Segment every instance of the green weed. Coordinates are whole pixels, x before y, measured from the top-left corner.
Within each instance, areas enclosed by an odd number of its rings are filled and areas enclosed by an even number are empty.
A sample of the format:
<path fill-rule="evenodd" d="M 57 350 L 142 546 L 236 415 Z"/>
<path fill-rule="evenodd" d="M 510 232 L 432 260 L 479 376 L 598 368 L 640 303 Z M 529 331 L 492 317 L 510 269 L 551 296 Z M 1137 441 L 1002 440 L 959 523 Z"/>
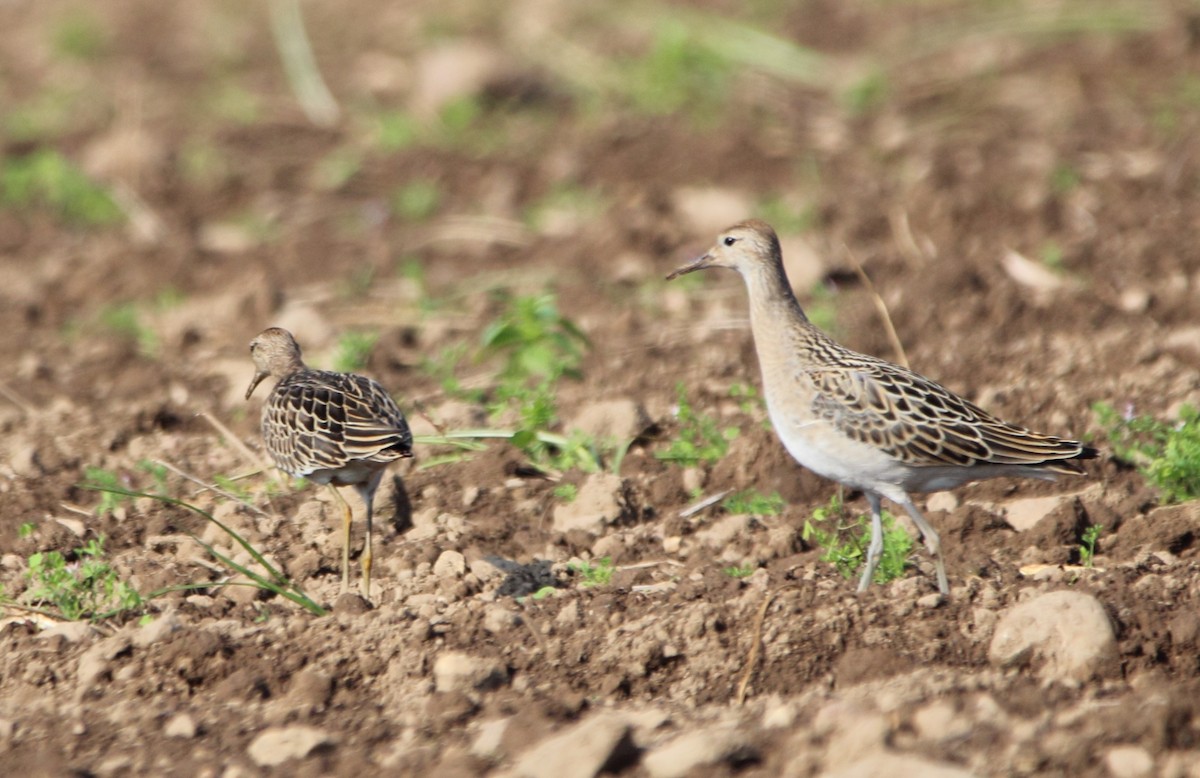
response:
<path fill-rule="evenodd" d="M 360 332 L 351 331 L 343 334 L 338 340 L 336 353 L 333 362 L 333 370 L 340 372 L 354 372 L 362 370 L 366 365 L 370 355 L 378 338 L 378 333 Z"/>
<path fill-rule="evenodd" d="M 56 151 L 41 150 L 29 154 L 0 161 L 0 205 L 23 209 L 44 208 L 53 211 L 65 222 L 80 226 L 103 226 L 123 221 L 123 212 L 107 190 L 93 182 L 68 160 Z"/>
<path fill-rule="evenodd" d="M 207 113 L 228 122 L 249 126 L 260 121 L 262 114 L 261 100 L 247 89 L 226 78 L 210 89 L 206 97 Z"/>
<path fill-rule="evenodd" d="M 752 489 L 735 493 L 724 499 L 721 504 L 726 511 L 732 514 L 746 514 L 756 516 L 775 516 L 781 513 L 785 505 L 783 498 L 776 492 L 766 495 Z"/>
<path fill-rule="evenodd" d="M 391 198 L 392 212 L 404 221 L 415 222 L 424 221 L 436 213 L 441 201 L 441 190 L 435 181 L 417 180 L 406 184 L 396 189 Z"/>
<path fill-rule="evenodd" d="M 556 486 L 553 490 L 554 496 L 566 503 L 574 502 L 578 494 L 578 488 L 575 484 L 569 483 L 563 483 Z"/>
<path fill-rule="evenodd" d="M 57 88 L 47 87 L 25 100 L 8 104 L 0 117 L 0 126 L 12 141 L 45 144 L 64 135 L 72 129 L 91 119 L 90 113 L 96 112 L 94 106 L 83 107 L 88 96 L 78 88 Z"/>
<path fill-rule="evenodd" d="M 1103 531 L 1103 526 L 1096 524 L 1090 526 L 1082 532 L 1081 541 L 1079 548 L 1079 554 L 1080 564 L 1087 568 L 1093 568 L 1097 542 Z"/>
<path fill-rule="evenodd" d="M 750 384 L 734 383 L 729 390 L 729 396 L 738 402 L 739 409 L 744 413 L 749 414 L 763 410 L 765 405 L 756 387 Z"/>
<path fill-rule="evenodd" d="M 886 74 L 881 71 L 876 71 L 859 80 L 848 89 L 843 96 L 843 102 L 850 113 L 857 115 L 863 115 L 883 105 L 887 98 L 889 91 L 889 85 Z"/>
<path fill-rule="evenodd" d="M 738 436 L 739 430 L 734 427 L 720 429 L 715 420 L 708 416 L 695 412 L 687 398 L 686 388 L 682 382 L 676 386 L 677 400 L 677 417 L 679 425 L 678 434 L 666 451 L 655 452 L 655 457 L 661 460 L 672 461 L 688 466 L 704 462 L 714 462 L 720 459 L 727 453 L 730 442 Z"/>
<path fill-rule="evenodd" d="M 869 516 L 863 514 L 852 516 L 835 494 L 826 506 L 815 510 L 811 520 L 806 520 L 801 538 L 822 550 L 821 560 L 834 565 L 840 574 L 847 578 L 853 578 L 864 563 L 871 533 Z M 882 514 L 883 531 L 883 550 L 873 578 L 876 583 L 886 583 L 902 576 L 914 545 L 913 539 L 903 527 L 897 527 L 891 514 L 884 510 Z"/>
<path fill-rule="evenodd" d="M 420 125 L 413 117 L 406 113 L 399 111 L 383 111 L 376 116 L 375 142 L 383 152 L 397 152 L 410 147 L 417 142 L 420 134 Z"/>
<path fill-rule="evenodd" d="M 326 615 L 326 610 L 306 595 L 300 587 L 289 580 L 281 571 L 276 568 L 250 543 L 234 530 L 205 511 L 185 501 L 162 494 L 153 494 L 114 487 L 84 484 L 84 488 L 91 488 L 115 495 L 120 501 L 143 497 L 153 499 L 165 504 L 183 508 L 196 514 L 215 525 L 250 556 L 255 567 L 239 563 L 193 534 L 188 535 L 198 543 L 215 559 L 231 570 L 246 578 L 248 582 L 208 582 L 185 584 L 167 587 L 147 595 L 143 599 L 148 600 L 173 591 L 213 589 L 233 585 L 250 586 L 272 593 L 298 605 L 313 614 L 319 616 Z"/>
<path fill-rule="evenodd" d="M 773 195 L 761 201 L 756 210 L 760 217 L 772 224 L 780 234 L 790 233 L 794 234 L 807 232 L 815 226 L 817 217 L 815 209 L 811 206 L 798 208 L 779 195 Z"/>
<path fill-rule="evenodd" d="M 590 345 L 586 336 L 575 323 L 559 312 L 555 295 L 548 293 L 539 295 L 519 296 L 502 295 L 503 309 L 497 318 L 485 328 L 481 338 L 483 353 L 501 355 L 505 362 L 501 375 L 503 381 L 523 381 L 532 377 L 553 381 L 563 376 L 578 377 L 585 349 Z"/>
<path fill-rule="evenodd" d="M 86 62 L 94 60 L 106 53 L 110 45 L 108 36 L 98 21 L 92 14 L 76 8 L 57 24 L 53 32 L 53 47 L 56 53 L 65 58 Z"/>
<path fill-rule="evenodd" d="M 1163 503 L 1183 502 L 1200 497 L 1200 411 L 1190 406 L 1180 408 L 1179 420 L 1172 425 L 1149 416 L 1136 416 L 1131 408 L 1122 414 L 1104 402 L 1092 406 L 1100 425 L 1105 429 L 1117 459 L 1135 465 L 1151 484 L 1158 489 Z"/>
<path fill-rule="evenodd" d="M 835 300 L 836 293 L 824 284 L 815 284 L 810 291 L 809 299 L 804 306 L 804 311 L 807 317 L 818 329 L 828 333 L 836 333 L 838 328 Z"/>
<path fill-rule="evenodd" d="M 20 525 L 18 529 L 18 537 L 21 539 L 26 539 L 32 536 L 36 530 L 36 524 L 32 522 L 25 522 Z"/>
<path fill-rule="evenodd" d="M 719 112 L 715 110 L 723 104 L 733 71 L 730 62 L 711 46 L 677 22 L 667 21 L 659 25 L 649 52 L 630 66 L 622 81 L 636 109 L 653 115 L 666 115 L 685 110 L 696 119 Z"/>
<path fill-rule="evenodd" d="M 101 491 L 101 499 L 95 510 L 96 515 L 101 516 L 109 514 L 129 500 L 122 495 L 124 488 L 121 477 L 112 471 L 97 467 L 85 467 L 85 479 L 87 487 L 96 489 Z"/>
<path fill-rule="evenodd" d="M 1082 179 L 1080 174 L 1077 169 L 1067 163 L 1062 163 L 1054 169 L 1051 175 L 1050 185 L 1052 190 L 1059 195 L 1066 194 L 1075 189 L 1080 185 Z"/>
<path fill-rule="evenodd" d="M 193 138 L 185 141 L 179 150 L 177 165 L 179 174 L 187 184 L 207 190 L 217 189 L 231 174 L 231 164 L 222 150 L 212 143 L 203 139 Z"/>
<path fill-rule="evenodd" d="M 213 474 L 213 484 L 223 491 L 244 503 L 249 503 L 251 497 L 251 493 L 248 487 L 243 483 L 231 477 L 220 474 Z"/>
<path fill-rule="evenodd" d="M 1059 271 L 1063 270 L 1064 252 L 1060 245 L 1056 242 L 1052 240 L 1047 242 L 1042 246 L 1041 255 L 1041 259 L 1042 263 L 1052 270 Z"/>
<path fill-rule="evenodd" d="M 143 598 L 131 585 L 121 580 L 117 573 L 104 559 L 104 536 L 89 541 L 74 551 L 70 562 L 58 551 L 38 552 L 29 556 L 26 577 L 30 586 L 20 598 L 21 603 L 33 606 L 51 615 L 71 621 L 83 620 L 100 621 L 126 611 L 140 609 L 144 604 Z"/>
<path fill-rule="evenodd" d="M 448 395 L 475 402 L 482 402 L 484 394 L 482 390 L 464 388 L 458 378 L 459 367 L 468 358 L 469 347 L 464 343 L 454 343 L 442 349 L 431 357 L 425 357 L 422 364 L 422 370 L 436 380 L 443 391 Z"/>
<path fill-rule="evenodd" d="M 611 557 L 604 557 L 591 563 L 584 561 L 569 564 L 568 568 L 580 576 L 580 586 L 587 587 L 605 586 L 611 583 L 615 570 L 615 566 Z"/>
<path fill-rule="evenodd" d="M 561 185 L 553 189 L 547 194 L 525 208 L 523 220 L 532 230 L 541 231 L 554 221 L 555 217 L 564 214 L 584 219 L 599 216 L 603 213 L 607 204 L 604 196 L 597 190 L 583 188 L 577 185 Z"/>
<path fill-rule="evenodd" d="M 101 325 L 116 335 L 132 340 L 137 345 L 138 351 L 142 356 L 153 358 L 159 354 L 160 343 L 157 333 L 142 322 L 138 307 L 133 303 L 121 303 L 107 306 L 99 313 L 99 321 Z"/>
<path fill-rule="evenodd" d="M 728 576 L 735 579 L 742 579 L 750 577 L 757 570 L 749 564 L 740 566 L 730 566 L 723 569 L 723 572 Z"/>
<path fill-rule="evenodd" d="M 440 126 L 438 135 L 443 145 L 454 147 L 461 144 L 476 124 L 483 113 L 483 108 L 478 98 L 472 95 L 454 100 L 443 106 L 439 113 Z"/>
<path fill-rule="evenodd" d="M 360 172 L 364 161 L 362 152 L 357 149 L 346 147 L 340 147 L 328 153 L 318 161 L 313 172 L 313 181 L 319 189 L 329 192 L 339 190 Z"/>
<path fill-rule="evenodd" d="M 154 491 L 158 494 L 166 494 L 168 469 L 164 465 L 145 459 L 138 461 L 138 469 L 150 475 L 154 483 Z"/>

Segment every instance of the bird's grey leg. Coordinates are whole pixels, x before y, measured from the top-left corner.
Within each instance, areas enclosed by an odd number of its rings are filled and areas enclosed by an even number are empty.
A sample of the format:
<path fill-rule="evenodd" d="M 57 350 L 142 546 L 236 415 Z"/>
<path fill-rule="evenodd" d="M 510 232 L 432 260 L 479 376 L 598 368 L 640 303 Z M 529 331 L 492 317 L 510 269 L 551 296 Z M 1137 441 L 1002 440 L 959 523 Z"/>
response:
<path fill-rule="evenodd" d="M 941 549 L 940 537 L 920 511 L 916 507 L 910 498 L 906 495 L 904 500 L 901 504 L 913 520 L 921 534 L 927 549 L 934 558 L 938 588 L 941 594 L 948 596 L 950 592 Z"/>
<path fill-rule="evenodd" d="M 871 492 L 864 492 L 871 510 L 871 536 L 863 572 L 857 588 L 858 593 L 864 592 L 871 583 L 883 549 L 883 537 L 881 513 L 881 501 L 879 496 Z"/>
<path fill-rule="evenodd" d="M 383 470 L 376 471 L 367 483 L 358 485 L 357 490 L 365 505 L 365 512 L 366 532 L 364 544 L 364 550 L 361 558 L 363 595 L 365 599 L 370 599 L 371 570 L 373 561 L 372 546 L 373 512 L 373 502 L 375 493 L 382 479 Z"/>

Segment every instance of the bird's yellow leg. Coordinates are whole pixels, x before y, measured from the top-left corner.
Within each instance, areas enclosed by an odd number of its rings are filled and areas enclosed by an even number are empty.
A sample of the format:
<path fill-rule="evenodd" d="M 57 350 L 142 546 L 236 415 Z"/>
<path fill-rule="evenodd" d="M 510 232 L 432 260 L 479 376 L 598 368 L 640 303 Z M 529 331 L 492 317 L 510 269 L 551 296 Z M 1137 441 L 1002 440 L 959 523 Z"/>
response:
<path fill-rule="evenodd" d="M 371 500 L 366 501 L 366 530 L 364 548 L 361 560 L 363 595 L 365 599 L 370 600 L 370 589 L 372 560 L 372 518 L 373 508 Z"/>
<path fill-rule="evenodd" d="M 330 489 L 343 509 L 344 529 L 342 556 L 342 573 L 341 594 L 349 590 L 349 561 L 351 538 L 352 515 L 351 508 L 339 491 L 333 484 L 329 484 Z"/>

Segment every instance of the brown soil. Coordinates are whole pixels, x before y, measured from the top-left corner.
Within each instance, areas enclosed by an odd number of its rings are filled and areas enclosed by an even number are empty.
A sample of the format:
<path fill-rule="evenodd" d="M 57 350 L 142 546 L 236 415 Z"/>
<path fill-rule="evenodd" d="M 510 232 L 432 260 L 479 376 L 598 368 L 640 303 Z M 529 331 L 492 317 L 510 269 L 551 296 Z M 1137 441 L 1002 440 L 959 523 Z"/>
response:
<path fill-rule="evenodd" d="M 16 597 L 32 552 L 71 549 L 100 534 L 119 574 L 143 591 L 226 578 L 188 533 L 237 552 L 199 516 L 143 498 L 98 516 L 84 469 L 107 468 L 135 488 L 154 487 L 139 462 L 161 460 L 206 482 L 259 468 L 207 420 L 213 418 L 260 455 L 256 399 L 244 403 L 248 339 L 271 323 L 292 326 L 314 364 L 328 366 L 341 332 L 370 329 L 381 335 L 363 371 L 453 429 L 498 423 L 447 397 L 422 362 L 459 342 L 474 344 L 500 308 L 492 289 L 528 294 L 548 288 L 592 342 L 578 382 L 565 382 L 558 399 L 567 430 L 602 400 L 632 400 L 640 433 L 609 492 L 619 510 L 597 531 L 556 529 L 554 480 L 529 476 L 520 452 L 499 443 L 465 461 L 420 467 L 445 450 L 425 448 L 379 498 L 373 603 L 339 597 L 340 524 L 329 496 L 315 489 L 268 494 L 265 475 L 246 480 L 256 512 L 170 475 L 169 492 L 215 512 L 320 602 L 337 606 L 323 618 L 242 587 L 179 591 L 152 601 L 157 627 L 110 619 L 88 634 L 40 629 L 14 609 L 0 631 L 0 754 L 6 775 L 130 774 L 249 775 L 268 770 L 247 749 L 269 728 L 305 724 L 323 733 L 320 746 L 278 768 L 282 774 L 483 774 L 600 709 L 662 716 L 635 737 L 641 750 L 732 716 L 745 748 L 691 775 L 810 775 L 846 762 L 817 714 L 838 701 L 886 712 L 887 748 L 987 774 L 1107 774 L 1115 746 L 1140 746 L 1162 775 L 1200 772 L 1200 634 L 1196 504 L 1161 509 L 1139 474 L 1104 455 L 1083 479 L 1053 483 L 1000 480 L 957 490 L 954 508 L 929 513 L 943 534 L 953 596 L 936 605 L 926 557 L 902 580 L 859 594 L 799 538 L 800 526 L 837 488 L 793 464 L 763 422 L 763 411 L 730 398 L 732 384 L 759 384 L 741 284 L 725 273 L 667 286 L 660 279 L 722 228 L 776 194 L 813 224 L 784 242 L 797 259 L 808 249 L 820 299 L 798 289 L 809 308 L 833 304 L 838 339 L 858 350 L 896 359 L 872 298 L 853 272 L 852 253 L 879 289 L 912 366 L 1009 420 L 1105 443 L 1090 406 L 1101 401 L 1162 416 L 1199 399 L 1200 104 L 1195 98 L 1198 16 L 1169 4 L 1137 5 L 1138 27 L 1116 33 L 1041 33 L 979 17 L 978 5 L 803 3 L 768 27 L 828 56 L 830 85 L 804 87 L 757 74 L 740 77 L 720 106 L 652 118 L 578 91 L 527 31 L 543 23 L 603 54 L 644 46 L 633 25 L 579 17 L 569 2 L 383 8 L 366 2 L 304 5 L 315 51 L 344 117 L 329 130 L 307 122 L 282 75 L 265 11 L 254 4 L 178 4 L 125 0 L 86 17 L 103 32 L 99 52 L 81 62 L 53 46 L 78 7 L 54 2 L 0 4 L 0 101 L 14 107 L 71 95 L 46 137 L 2 136 L 5 158 L 53 147 L 123 193 L 141 222 L 113 228 L 67 227 L 46 209 L 0 209 L 0 549 L 0 582 Z M 1032 594 L 1061 587 L 1095 594 L 1115 624 L 1119 672 L 1077 684 L 1041 682 L 1036 667 L 999 671 L 987 659 L 995 615 Z M 495 60 L 473 91 L 482 109 L 462 143 L 449 130 L 392 152 L 375 143 L 375 113 L 417 104 L 432 49 L 467 40 Z M 688 472 L 655 459 L 678 427 L 671 410 L 681 381 L 697 409 L 743 431 L 723 461 Z M 782 517 L 728 518 L 716 507 L 680 519 L 697 486 L 702 495 L 750 487 L 786 498 Z M 566 585 L 555 597 L 519 601 L 503 593 L 495 560 L 549 560 Z M 404 220 L 389 209 L 395 190 L 414 180 L 435 181 L 442 195 L 431 218 Z M 438 658 L 464 652 L 495 671 L 479 686 L 434 684 Z M 1014 531 L 1003 512 L 1016 498 L 1070 494 L 1031 530 Z M 598 192 L 598 202 L 526 226 L 521 216 L 562 190 Z M 580 587 L 566 563 L 608 555 L 619 568 L 610 586 Z M 842 95 L 874 66 L 887 72 L 883 99 L 857 112 Z M 942 702 L 972 725 L 953 737 L 929 737 L 921 711 Z M 1095 570 L 1025 567 L 1075 563 L 1081 528 L 1105 525 Z M 121 303 L 135 303 L 156 350 L 104 324 Z M 1061 271 L 1024 281 L 1008 254 L 1059 255 Z M 762 652 L 741 707 L 735 702 L 766 599 Z M 344 182 L 322 183 L 336 153 L 361 155 L 362 165 Z M 476 748 L 483 725 L 511 718 L 498 750 Z M 625 775 L 651 774 L 635 755 L 610 765 Z M 493 364 L 465 362 L 460 378 L 485 380 Z M 698 189 L 745 206 L 699 204 Z M 736 564 L 762 570 L 745 580 L 723 572 Z M 244 98 L 258 107 L 248 119 L 229 106 Z M 601 480 L 572 471 L 563 479 L 582 486 Z"/>

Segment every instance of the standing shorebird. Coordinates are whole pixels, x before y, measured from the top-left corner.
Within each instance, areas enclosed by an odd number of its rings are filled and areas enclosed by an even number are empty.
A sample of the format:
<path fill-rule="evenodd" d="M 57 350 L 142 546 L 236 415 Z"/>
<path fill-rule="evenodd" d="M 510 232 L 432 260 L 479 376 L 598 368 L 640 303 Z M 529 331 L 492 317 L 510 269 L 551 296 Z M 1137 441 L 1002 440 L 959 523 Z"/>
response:
<path fill-rule="evenodd" d="M 411 456 L 412 436 L 404 416 L 390 396 L 377 382 L 360 375 L 310 369 L 303 363 L 299 346 L 289 331 L 269 327 L 251 341 L 250 348 L 256 371 L 246 393 L 247 400 L 261 381 L 269 376 L 279 379 L 262 408 L 261 429 L 265 444 L 277 467 L 291 475 L 329 486 L 344 510 L 344 542 L 342 560 L 342 592 L 348 590 L 351 510 L 335 487 L 354 486 L 365 504 L 366 529 L 364 549 L 361 558 L 363 596 L 369 598 L 372 560 L 373 499 L 386 467 L 393 461 Z"/>
<path fill-rule="evenodd" d="M 938 535 L 909 497 L 909 493 L 948 490 L 970 481 L 1009 476 L 1054 480 L 1056 474 L 1083 474 L 1078 460 L 1096 458 L 1098 451 L 1077 441 L 1040 434 L 1003 421 L 938 384 L 906 368 L 844 348 L 809 322 L 787 281 L 777 234 L 766 222 L 754 219 L 727 228 L 705 254 L 668 275 L 668 279 L 710 267 L 730 268 L 740 273 L 748 290 L 751 327 L 761 371 L 769 416 L 786 449 L 797 462 L 822 476 L 864 492 L 871 510 L 871 538 L 858 592 L 864 591 L 872 580 L 883 546 L 881 499 L 886 498 L 903 507 L 912 518 L 934 560 L 939 591 L 950 594 Z"/>

